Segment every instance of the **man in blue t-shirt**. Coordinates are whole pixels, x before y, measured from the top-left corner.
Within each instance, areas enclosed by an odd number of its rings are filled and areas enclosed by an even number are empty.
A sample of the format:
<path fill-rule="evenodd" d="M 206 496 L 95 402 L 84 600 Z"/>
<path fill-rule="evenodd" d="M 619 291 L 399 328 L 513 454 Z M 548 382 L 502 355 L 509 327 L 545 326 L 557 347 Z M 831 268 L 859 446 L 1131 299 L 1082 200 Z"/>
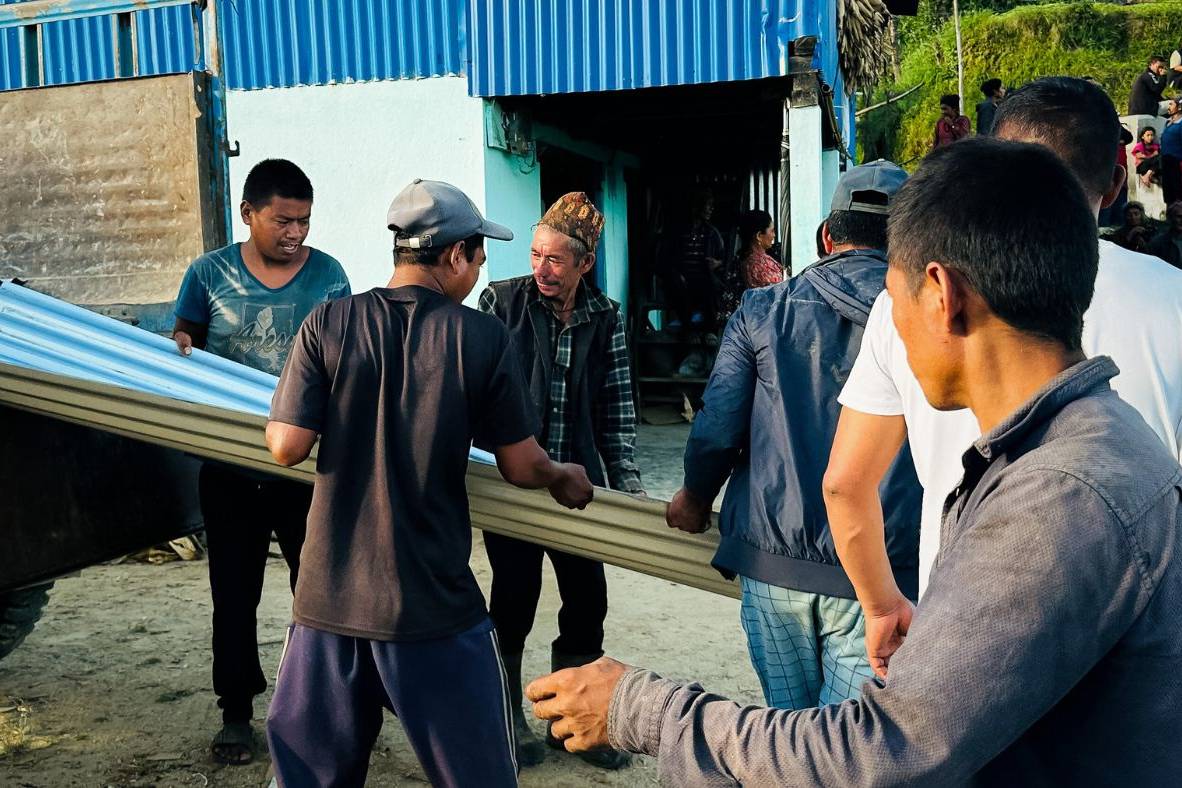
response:
<path fill-rule="evenodd" d="M 185 273 L 175 307 L 176 320 L 173 337 L 184 356 L 196 347 L 271 374 L 281 372 L 296 333 L 306 316 L 321 303 L 352 294 L 341 264 L 331 257 L 306 245 L 314 191 L 306 175 L 289 160 L 269 159 L 256 164 L 246 179 L 240 211 L 251 237 L 198 257 Z M 207 463 L 200 472 L 199 491 L 206 532 L 213 611 L 213 684 L 223 715 L 223 726 L 210 745 L 214 759 L 227 764 L 246 764 L 253 758 L 253 698 L 267 688 L 259 660 L 256 619 L 272 532 L 276 533 L 294 590 L 312 490 L 305 484 L 255 474 L 216 463 Z"/>

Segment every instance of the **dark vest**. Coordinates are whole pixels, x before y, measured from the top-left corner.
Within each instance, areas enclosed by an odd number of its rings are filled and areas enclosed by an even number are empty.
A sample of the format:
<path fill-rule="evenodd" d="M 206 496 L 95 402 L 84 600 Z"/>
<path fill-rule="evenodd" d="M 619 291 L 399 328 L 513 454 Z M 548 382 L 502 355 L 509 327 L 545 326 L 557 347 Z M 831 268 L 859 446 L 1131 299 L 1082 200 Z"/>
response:
<path fill-rule="evenodd" d="M 590 321 L 573 327 L 570 379 L 567 386 L 572 426 L 571 439 L 572 461 L 584 466 L 592 483 L 598 486 L 606 486 L 606 479 L 596 440 L 599 428 L 596 405 L 608 371 L 606 362 L 618 314 L 618 305 L 584 282 L 578 299 L 592 297 L 606 301 L 612 307 L 590 311 Z M 538 438 L 545 449 L 544 436 L 548 434 L 550 385 L 554 371 L 551 330 L 552 318 L 543 304 L 531 276 L 490 283 L 496 297 L 495 313 L 506 325 L 526 376 L 531 396 L 543 427 L 543 435 Z"/>

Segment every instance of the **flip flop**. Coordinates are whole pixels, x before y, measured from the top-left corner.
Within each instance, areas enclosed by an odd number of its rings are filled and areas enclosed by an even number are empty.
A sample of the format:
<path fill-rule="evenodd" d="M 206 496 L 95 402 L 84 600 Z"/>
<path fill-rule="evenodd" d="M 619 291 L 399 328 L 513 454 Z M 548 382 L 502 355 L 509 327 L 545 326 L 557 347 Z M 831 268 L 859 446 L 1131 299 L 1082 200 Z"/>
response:
<path fill-rule="evenodd" d="M 210 750 L 212 757 L 219 763 L 227 765 L 242 765 L 250 763 L 253 759 L 254 751 L 254 739 L 253 730 L 248 722 L 233 722 L 224 724 L 221 730 L 216 734 L 211 743 Z"/>

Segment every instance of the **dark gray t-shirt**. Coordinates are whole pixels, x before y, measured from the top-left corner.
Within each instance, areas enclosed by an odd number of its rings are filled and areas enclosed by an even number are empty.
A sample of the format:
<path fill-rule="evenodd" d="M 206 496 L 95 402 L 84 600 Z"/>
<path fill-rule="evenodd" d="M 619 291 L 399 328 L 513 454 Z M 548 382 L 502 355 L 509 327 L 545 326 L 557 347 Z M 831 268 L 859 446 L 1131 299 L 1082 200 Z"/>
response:
<path fill-rule="evenodd" d="M 271 374 L 279 374 L 284 364 L 296 330 L 316 304 L 351 295 L 349 283 L 339 262 L 321 251 L 309 247 L 309 256 L 302 267 L 288 283 L 278 288 L 266 287 L 250 272 L 242 258 L 240 242 L 209 252 L 194 260 L 185 273 L 175 306 L 177 317 L 208 327 L 206 351 Z"/>
<path fill-rule="evenodd" d="M 272 402 L 271 419 L 321 432 L 316 481 L 295 596 L 294 618 L 299 624 L 339 634 L 393 642 L 446 637 L 472 627 L 486 615 L 484 600 L 469 566 L 471 533 L 465 478 L 471 441 L 496 447 L 516 443 L 537 433 L 536 415 L 505 327 L 496 318 L 462 306 L 426 287 L 379 289 L 316 307 L 300 328 Z"/>

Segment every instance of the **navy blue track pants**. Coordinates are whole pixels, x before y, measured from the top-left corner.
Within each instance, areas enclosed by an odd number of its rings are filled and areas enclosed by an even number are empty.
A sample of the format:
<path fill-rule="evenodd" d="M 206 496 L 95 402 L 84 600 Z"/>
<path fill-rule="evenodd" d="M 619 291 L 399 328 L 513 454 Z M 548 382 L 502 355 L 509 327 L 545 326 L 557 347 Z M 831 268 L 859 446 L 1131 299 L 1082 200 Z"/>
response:
<path fill-rule="evenodd" d="M 410 742 L 431 783 L 436 786 L 517 786 L 517 770 L 506 680 L 492 623 L 487 619 L 464 633 L 435 640 L 408 642 L 387 642 L 337 635 L 297 624 L 291 627 L 267 720 L 267 737 L 278 783 L 286 788 L 364 785 L 372 747 L 383 723 L 383 708 L 392 711 L 400 720 Z"/>

